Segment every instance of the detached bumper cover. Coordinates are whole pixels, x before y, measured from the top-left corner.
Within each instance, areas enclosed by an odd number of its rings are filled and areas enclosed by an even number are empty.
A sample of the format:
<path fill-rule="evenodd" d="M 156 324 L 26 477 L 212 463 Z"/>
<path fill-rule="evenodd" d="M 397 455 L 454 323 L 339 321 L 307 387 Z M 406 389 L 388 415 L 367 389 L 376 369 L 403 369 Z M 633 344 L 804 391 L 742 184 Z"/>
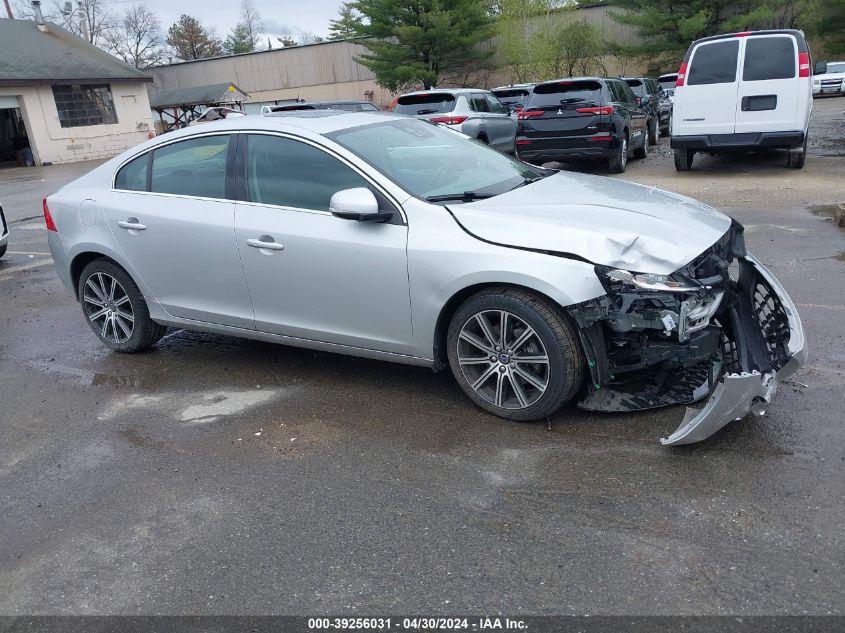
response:
<path fill-rule="evenodd" d="M 753 256 L 747 255 L 745 260 L 753 273 L 761 278 L 775 294 L 788 320 L 789 336 L 786 362 L 778 369 L 770 367 L 763 371 L 755 370 L 724 374 L 701 410 L 689 408 L 678 429 L 668 437 L 660 439 L 663 445 L 680 445 L 694 443 L 707 438 L 732 421 L 740 419 L 752 412 L 761 416 L 776 393 L 778 384 L 796 372 L 806 362 L 808 354 L 804 332 L 796 307 L 778 280 Z M 734 336 L 753 338 L 756 333 L 747 331 L 747 325 L 740 331 L 735 331 Z M 753 350 L 747 353 L 753 357 Z"/>

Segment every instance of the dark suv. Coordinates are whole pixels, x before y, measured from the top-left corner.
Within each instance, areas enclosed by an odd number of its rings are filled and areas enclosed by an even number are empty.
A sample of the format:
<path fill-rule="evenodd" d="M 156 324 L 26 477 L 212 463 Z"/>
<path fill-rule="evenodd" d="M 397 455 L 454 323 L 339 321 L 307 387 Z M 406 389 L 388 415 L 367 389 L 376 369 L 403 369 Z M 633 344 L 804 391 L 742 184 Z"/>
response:
<path fill-rule="evenodd" d="M 629 85 L 636 96 L 639 104 L 645 109 L 649 117 L 649 142 L 653 145 L 657 143 L 662 131 L 669 131 L 671 119 L 671 104 L 665 92 L 656 79 L 641 77 L 628 77 L 623 80 Z"/>
<path fill-rule="evenodd" d="M 519 112 L 516 146 L 519 157 L 526 162 L 539 163 L 562 160 L 585 159 L 607 159 L 611 173 L 620 173 L 625 170 L 629 153 L 632 148 L 637 158 L 644 158 L 648 155 L 649 143 L 647 126 L 648 117 L 644 109 L 637 104 L 636 97 L 628 84 L 620 79 L 596 78 L 589 77 L 561 79 L 537 84 L 523 111 Z"/>

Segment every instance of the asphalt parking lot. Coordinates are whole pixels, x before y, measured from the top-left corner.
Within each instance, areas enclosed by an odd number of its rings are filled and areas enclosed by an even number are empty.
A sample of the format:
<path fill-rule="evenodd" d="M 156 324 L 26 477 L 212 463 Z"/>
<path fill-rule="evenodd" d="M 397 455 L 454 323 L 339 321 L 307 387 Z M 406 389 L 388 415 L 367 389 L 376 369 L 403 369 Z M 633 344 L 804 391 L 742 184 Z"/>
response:
<path fill-rule="evenodd" d="M 844 614 L 842 585 L 845 556 L 845 432 L 842 398 L 845 376 L 845 231 L 830 220 L 837 203 L 845 203 L 845 98 L 816 101 L 811 152 L 804 172 L 787 170 L 776 156 L 701 158 L 701 170 L 676 174 L 665 141 L 647 162 L 632 161 L 624 178 L 701 197 L 745 223 L 748 246 L 783 282 L 801 311 L 810 346 L 810 362 L 780 391 L 766 416 L 736 422 L 701 444 L 668 450 L 657 441 L 679 425 L 682 407 L 635 415 L 599 415 L 568 408 L 545 424 L 509 423 L 474 408 L 446 373 L 184 331 L 172 331 L 150 352 L 132 356 L 114 354 L 100 346 L 52 271 L 40 214 L 40 198 L 91 165 L 0 171 L 0 195 L 13 226 L 9 252 L 0 268 L 0 614 L 458 614 L 488 612 L 515 614 Z"/>

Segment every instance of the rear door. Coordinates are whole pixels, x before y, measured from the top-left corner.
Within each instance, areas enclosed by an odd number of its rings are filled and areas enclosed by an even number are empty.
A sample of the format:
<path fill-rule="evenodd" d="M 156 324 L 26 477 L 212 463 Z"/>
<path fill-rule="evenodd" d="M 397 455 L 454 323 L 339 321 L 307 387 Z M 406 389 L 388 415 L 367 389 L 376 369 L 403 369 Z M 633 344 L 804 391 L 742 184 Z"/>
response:
<path fill-rule="evenodd" d="M 520 136 L 532 139 L 553 142 L 556 148 L 577 148 L 589 143 L 591 138 L 598 132 L 607 130 L 610 122 L 610 117 L 603 108 L 607 106 L 603 95 L 602 84 L 599 80 L 566 80 L 537 85 L 525 108 L 518 115 L 520 122 Z"/>
<path fill-rule="evenodd" d="M 740 49 L 740 37 L 721 40 L 703 42 L 695 46 L 683 77 L 679 76 L 679 85 L 675 90 L 673 135 L 688 135 L 731 134 L 735 132 L 738 91 L 738 64 Z"/>
<path fill-rule="evenodd" d="M 736 105 L 736 133 L 800 130 L 804 127 L 797 122 L 798 100 L 798 51 L 795 38 L 786 34 L 750 36 L 744 39 L 738 98 Z"/>

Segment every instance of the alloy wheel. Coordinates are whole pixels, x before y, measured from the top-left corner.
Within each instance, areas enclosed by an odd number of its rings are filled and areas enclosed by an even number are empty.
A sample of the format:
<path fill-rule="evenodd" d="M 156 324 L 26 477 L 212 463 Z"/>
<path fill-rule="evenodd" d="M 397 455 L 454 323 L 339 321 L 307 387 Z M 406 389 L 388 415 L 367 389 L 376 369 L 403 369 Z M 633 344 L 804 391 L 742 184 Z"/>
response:
<path fill-rule="evenodd" d="M 464 377 L 472 389 L 482 398 L 495 406 L 507 409 L 524 409 L 538 401 L 548 389 L 550 374 L 549 356 L 545 347 L 535 330 L 522 319 L 505 310 L 486 310 L 475 314 L 464 323 L 460 331 L 457 344 L 457 359 Z"/>
<path fill-rule="evenodd" d="M 124 343 L 130 339 L 134 331 L 135 317 L 130 299 L 124 287 L 113 277 L 106 273 L 98 272 L 91 275 L 85 282 L 82 299 L 85 309 L 85 313 L 90 322 L 105 340 L 115 343 Z"/>
<path fill-rule="evenodd" d="M 621 164 L 623 168 L 627 165 L 628 155 L 628 142 L 627 137 L 623 137 L 621 145 Z"/>

